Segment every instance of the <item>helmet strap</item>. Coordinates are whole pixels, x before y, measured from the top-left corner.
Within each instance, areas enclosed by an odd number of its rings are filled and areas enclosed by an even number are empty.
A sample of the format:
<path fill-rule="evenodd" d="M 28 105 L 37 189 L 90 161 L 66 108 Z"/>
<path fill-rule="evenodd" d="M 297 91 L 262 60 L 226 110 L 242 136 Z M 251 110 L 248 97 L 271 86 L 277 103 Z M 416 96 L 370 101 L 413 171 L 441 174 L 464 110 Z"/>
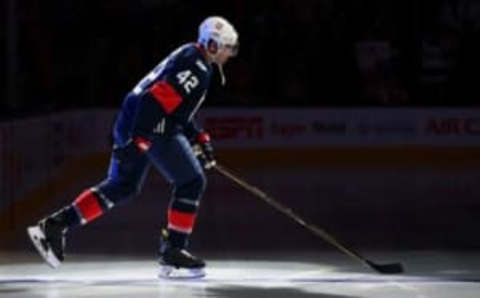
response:
<path fill-rule="evenodd" d="M 206 50 L 208 54 L 211 58 L 212 62 L 217 65 L 219 72 L 222 86 L 225 86 L 226 82 L 226 77 L 224 73 L 223 66 L 223 65 L 217 62 L 216 61 L 215 57 L 218 53 L 219 47 L 218 43 L 214 40 L 213 39 L 209 39 L 207 43 Z"/>
<path fill-rule="evenodd" d="M 226 77 L 224 73 L 223 67 L 224 66 L 218 63 L 216 63 L 216 64 L 218 68 L 221 79 L 221 83 L 223 87 L 224 86 L 226 85 Z"/>

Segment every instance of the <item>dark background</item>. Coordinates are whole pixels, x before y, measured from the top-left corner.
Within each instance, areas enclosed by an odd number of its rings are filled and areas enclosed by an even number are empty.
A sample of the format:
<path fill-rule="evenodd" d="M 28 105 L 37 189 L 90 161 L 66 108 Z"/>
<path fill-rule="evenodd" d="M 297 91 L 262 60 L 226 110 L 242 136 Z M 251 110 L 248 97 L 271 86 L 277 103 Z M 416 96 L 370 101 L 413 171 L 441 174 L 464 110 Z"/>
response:
<path fill-rule="evenodd" d="M 2 119 L 82 107 L 118 107 L 126 93 L 167 54 L 182 43 L 195 40 L 199 23 L 208 15 L 223 15 L 237 27 L 240 34 L 241 48 L 239 57 L 227 65 L 228 87 L 222 90 L 215 84 L 206 105 L 265 106 L 470 106 L 478 104 L 480 3 L 474 0 L 394 0 L 388 1 L 370 0 L 350 1 L 342 0 L 198 1 L 188 0 L 168 1 L 136 0 L 68 1 L 12 0 L 2 2 L 5 30 L 0 31 L 2 44 L 13 38 L 16 42 L 1 47 L 7 59 L 2 59 L 1 97 L 0 110 Z"/>
<path fill-rule="evenodd" d="M 7 0 L 0 4 L 2 14 L 0 36 L 2 42 L 0 66 L 0 122 L 68 110 L 98 107 L 118 108 L 125 94 L 167 54 L 183 43 L 196 40 L 198 24 L 209 15 L 222 15 L 231 21 L 240 33 L 240 55 L 226 66 L 227 86 L 222 88 L 215 83 L 205 106 L 272 107 L 392 107 L 479 107 L 480 0 L 391 0 L 303 0 L 221 1 L 165 0 L 91 0 L 73 1 Z M 368 164 L 361 168 L 335 169 L 319 167 L 309 170 L 282 168 L 240 170 L 241 174 L 305 216 L 307 220 L 324 227 L 354 247 L 416 249 L 421 248 L 478 249 L 478 167 L 474 166 L 453 170 L 434 167 L 426 169 L 413 167 L 403 170 L 386 165 L 379 170 Z M 197 248 L 223 250 L 251 247 L 270 250 L 289 248 L 329 246 L 241 190 L 210 173 L 205 205 L 202 209 L 198 232 L 194 235 Z M 105 217 L 78 233 L 72 244 L 80 251 L 117 251 L 123 248 L 133 251 L 152 251 L 168 200 L 166 189 L 158 186 L 160 179 L 148 185 L 141 202 L 111 212 L 117 215 Z M 38 209 L 29 224 L 71 201 L 80 189 L 75 189 L 59 203 Z M 21 226 L 13 226 L 16 230 L 14 247 L 30 248 Z M 84 182 L 86 187 L 98 182 L 104 173 L 103 168 L 99 176 Z M 14 183 L 7 183 L 12 192 L 22 188 Z M 15 180 L 6 169 L 7 182 Z M 162 205 L 157 205 L 161 193 Z M 301 182 L 313 180 L 306 186 Z"/>

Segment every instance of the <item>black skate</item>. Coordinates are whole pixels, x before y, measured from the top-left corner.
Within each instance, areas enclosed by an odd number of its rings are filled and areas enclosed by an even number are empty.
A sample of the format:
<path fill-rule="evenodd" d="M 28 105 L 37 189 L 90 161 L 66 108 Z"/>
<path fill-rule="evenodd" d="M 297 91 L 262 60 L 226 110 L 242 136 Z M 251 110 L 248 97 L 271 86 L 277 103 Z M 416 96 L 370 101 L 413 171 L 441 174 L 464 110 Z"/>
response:
<path fill-rule="evenodd" d="M 168 241 L 168 231 L 162 230 L 160 253 L 159 259 L 160 269 L 159 277 L 164 278 L 198 278 L 206 276 L 204 269 L 206 263 L 202 260 L 190 254 L 187 250 L 179 248 L 171 247 Z"/>
<path fill-rule="evenodd" d="M 38 222 L 37 226 L 32 226 L 27 228 L 28 235 L 38 251 L 48 265 L 55 269 L 59 267 L 64 259 L 65 237 L 66 227 L 53 217 L 48 217 Z"/>

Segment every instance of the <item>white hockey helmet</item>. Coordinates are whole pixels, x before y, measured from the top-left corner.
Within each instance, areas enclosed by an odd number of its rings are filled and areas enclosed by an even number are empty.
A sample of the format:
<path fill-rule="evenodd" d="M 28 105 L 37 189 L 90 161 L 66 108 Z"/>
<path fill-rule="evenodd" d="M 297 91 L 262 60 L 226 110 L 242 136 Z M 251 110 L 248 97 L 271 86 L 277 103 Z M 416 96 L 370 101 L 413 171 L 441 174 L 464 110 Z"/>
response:
<path fill-rule="evenodd" d="M 238 34 L 233 25 L 228 22 L 225 18 L 218 16 L 212 16 L 207 18 L 201 23 L 199 27 L 199 31 L 198 42 L 206 48 L 208 48 L 211 42 L 215 42 L 217 48 L 220 49 L 226 48 L 230 48 L 232 52 L 232 56 L 236 56 L 238 52 L 239 45 L 238 38 Z"/>

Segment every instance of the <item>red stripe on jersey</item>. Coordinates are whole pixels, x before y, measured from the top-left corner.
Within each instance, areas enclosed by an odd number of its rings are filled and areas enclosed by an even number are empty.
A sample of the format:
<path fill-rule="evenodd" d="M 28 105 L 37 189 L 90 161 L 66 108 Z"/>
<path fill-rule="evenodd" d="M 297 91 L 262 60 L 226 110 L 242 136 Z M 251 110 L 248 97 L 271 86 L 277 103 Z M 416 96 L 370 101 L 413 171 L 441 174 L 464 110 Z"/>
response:
<path fill-rule="evenodd" d="M 171 114 L 180 104 L 182 102 L 182 98 L 178 92 L 168 83 L 164 81 L 161 81 L 154 84 L 150 89 L 150 91 L 153 96 L 162 106 L 164 110 L 167 114 Z"/>
<path fill-rule="evenodd" d="M 77 197 L 73 203 L 76 207 L 81 216 L 87 223 L 93 220 L 103 214 L 103 210 L 98 201 L 98 197 L 90 189 L 86 190 Z"/>
<path fill-rule="evenodd" d="M 168 211 L 168 220 L 169 228 L 173 228 L 174 230 L 178 230 L 182 232 L 190 233 L 193 229 L 193 227 L 195 223 L 196 214 L 194 213 L 186 213 L 177 211 L 170 209 Z"/>

